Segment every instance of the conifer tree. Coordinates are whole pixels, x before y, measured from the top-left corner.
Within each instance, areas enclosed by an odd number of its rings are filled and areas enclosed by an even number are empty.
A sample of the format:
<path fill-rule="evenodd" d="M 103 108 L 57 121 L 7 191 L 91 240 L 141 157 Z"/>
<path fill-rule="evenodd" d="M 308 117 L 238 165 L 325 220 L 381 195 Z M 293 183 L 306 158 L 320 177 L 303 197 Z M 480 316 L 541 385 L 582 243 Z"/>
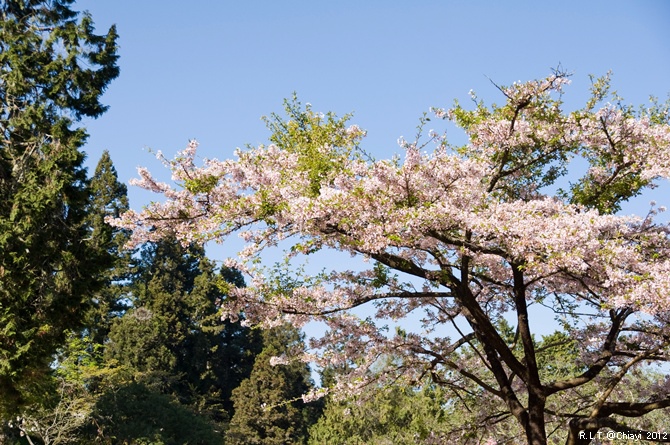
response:
<path fill-rule="evenodd" d="M 305 363 L 294 363 L 272 366 L 271 357 L 281 357 L 289 348 L 303 348 L 303 336 L 301 332 L 288 324 L 263 331 L 263 349 L 256 359 L 250 376 L 241 383 L 233 392 L 235 411 L 226 438 L 229 445 L 257 444 L 262 445 L 300 444 L 305 443 L 307 436 L 307 429 L 315 417 L 315 407 L 304 404 L 301 395 L 307 393 L 312 386 L 309 368 Z"/>
<path fill-rule="evenodd" d="M 221 426 L 231 419 L 233 407 L 230 398 L 233 390 L 250 372 L 254 357 L 260 350 L 260 342 L 257 335 L 238 323 L 222 322 L 217 309 L 224 297 L 217 284 L 221 279 L 234 286 L 244 286 L 240 271 L 224 268 L 217 273 L 212 262 L 204 256 L 204 249 L 193 247 L 184 248 L 172 239 L 158 243 L 149 245 L 142 251 L 142 258 L 129 286 L 133 298 L 132 307 L 124 316 L 113 323 L 106 352 L 108 363 L 122 365 L 132 370 L 136 380 L 176 399 Z"/>
<path fill-rule="evenodd" d="M 140 373 L 144 374 L 159 386 L 171 383 L 161 380 L 170 378 L 177 365 L 180 353 L 179 349 L 189 332 L 190 301 L 203 252 L 196 249 L 186 250 L 171 239 L 164 242 L 150 245 L 142 251 L 139 265 L 129 286 L 132 297 L 132 308 L 112 326 L 107 354 L 108 359 L 114 359 Z"/>
<path fill-rule="evenodd" d="M 117 217 L 128 209 L 127 186 L 118 180 L 118 176 L 108 151 L 104 150 L 90 182 L 91 197 L 87 213 L 91 241 L 99 253 L 100 268 L 107 272 L 103 277 L 104 285 L 93 299 L 92 306 L 86 315 L 84 335 L 94 344 L 103 345 L 108 335 L 112 320 L 120 315 L 126 310 L 125 295 L 130 274 L 132 252 L 122 248 L 129 236 L 128 230 L 113 227 L 104 220 L 108 217 Z"/>
<path fill-rule="evenodd" d="M 106 87 L 118 75 L 115 27 L 100 35 L 95 34 L 92 19 L 71 9 L 72 0 L 5 0 L 0 3 L 0 416 L 12 412 L 32 399 L 40 399 L 40 392 L 34 386 L 48 372 L 54 351 L 64 340 L 66 331 L 80 326 L 83 312 L 94 291 L 100 287 L 101 264 L 87 224 L 86 213 L 89 195 L 82 148 L 86 140 L 86 132 L 76 124 L 83 117 L 98 117 L 107 109 L 99 100 Z"/>
<path fill-rule="evenodd" d="M 189 403 L 200 412 L 220 423 L 228 422 L 235 412 L 231 397 L 233 391 L 250 374 L 256 356 L 261 350 L 261 339 L 258 331 L 242 326 L 240 321 L 221 320 L 219 308 L 222 299 L 226 298 L 214 284 L 223 281 L 227 286 L 242 287 L 246 284 L 239 270 L 222 267 L 213 280 L 211 273 L 201 274 L 196 278 L 196 286 L 202 288 L 208 287 L 209 292 L 201 293 L 199 298 L 192 298 L 192 329 L 182 347 L 185 359 L 179 364 L 178 371 L 182 373 L 189 388 Z"/>

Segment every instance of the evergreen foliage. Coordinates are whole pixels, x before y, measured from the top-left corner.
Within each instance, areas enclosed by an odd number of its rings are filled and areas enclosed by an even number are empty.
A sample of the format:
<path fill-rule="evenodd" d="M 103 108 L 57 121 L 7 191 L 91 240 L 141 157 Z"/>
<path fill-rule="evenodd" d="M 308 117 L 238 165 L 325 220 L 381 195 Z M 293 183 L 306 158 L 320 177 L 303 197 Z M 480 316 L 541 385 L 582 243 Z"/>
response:
<path fill-rule="evenodd" d="M 147 246 L 143 251 L 141 260 L 130 285 L 134 307 L 113 324 L 106 353 L 108 363 L 127 367 L 133 371 L 136 380 L 154 389 L 171 396 L 219 425 L 224 425 L 232 415 L 233 407 L 230 399 L 232 391 L 250 372 L 254 356 L 261 348 L 256 334 L 236 323 L 221 321 L 218 310 L 222 295 L 217 284 L 222 280 L 234 285 L 244 285 L 240 272 L 225 268 L 217 273 L 212 263 L 204 255 L 204 250 L 193 246 L 186 248 L 171 240 Z"/>
<path fill-rule="evenodd" d="M 108 420 L 104 423 L 104 442 L 116 444 L 143 445 L 220 445 L 224 444 L 222 432 L 217 430 L 207 420 L 168 396 L 139 383 L 132 383 L 115 391 L 107 393 L 99 399 L 96 407 L 99 418 Z"/>
<path fill-rule="evenodd" d="M 66 330 L 80 326 L 83 313 L 94 291 L 100 288 L 102 267 L 96 243 L 91 237 L 86 214 L 90 197 L 81 149 L 86 139 L 85 130 L 75 125 L 83 117 L 99 117 L 107 108 L 98 101 L 106 86 L 120 73 L 116 64 L 116 31 L 112 26 L 106 34 L 95 35 L 92 19 L 71 9 L 72 0 L 39 1 L 35 0 L 5 0 L 0 3 L 0 414 L 11 413 L 32 400 L 39 400 L 41 396 L 36 384 L 47 376 L 53 353 L 64 342 Z"/>
<path fill-rule="evenodd" d="M 317 406 L 304 404 L 301 395 L 307 393 L 312 385 L 309 375 L 309 367 L 303 363 L 297 362 L 286 365 L 273 366 L 269 359 L 285 354 L 288 349 L 303 347 L 303 337 L 299 331 L 288 324 L 263 331 L 263 350 L 257 356 L 250 376 L 241 383 L 233 392 L 235 411 L 226 438 L 229 445 L 257 444 L 270 445 L 306 443 L 308 426 L 314 422 L 317 414 Z"/>
<path fill-rule="evenodd" d="M 103 345 L 111 327 L 112 320 L 127 311 L 126 292 L 132 264 L 132 251 L 122 248 L 130 235 L 127 230 L 113 227 L 104 220 L 108 217 L 117 217 L 128 209 L 127 187 L 118 181 L 118 176 L 108 151 L 104 150 L 90 181 L 91 197 L 87 214 L 91 240 L 99 254 L 100 268 L 105 270 L 104 285 L 93 299 L 93 303 L 84 320 L 85 334 L 95 345 Z"/>

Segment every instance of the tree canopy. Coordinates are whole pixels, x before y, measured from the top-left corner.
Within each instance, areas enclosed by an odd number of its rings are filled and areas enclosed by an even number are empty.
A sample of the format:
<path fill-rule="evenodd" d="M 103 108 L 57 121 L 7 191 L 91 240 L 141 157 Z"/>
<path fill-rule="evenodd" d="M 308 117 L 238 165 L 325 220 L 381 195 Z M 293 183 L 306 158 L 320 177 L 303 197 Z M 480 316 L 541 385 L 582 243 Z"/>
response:
<path fill-rule="evenodd" d="M 313 386 L 309 375 L 310 369 L 305 363 L 295 362 L 285 366 L 273 366 L 272 359 L 294 349 L 303 350 L 303 335 L 291 325 L 282 325 L 264 331 L 262 336 L 263 348 L 257 356 L 250 374 L 233 392 L 232 397 L 235 407 L 235 413 L 231 420 L 230 427 L 226 434 L 226 443 L 233 445 L 255 444 L 266 445 L 291 443 L 297 445 L 306 443 L 307 429 L 315 420 L 318 409 L 313 405 L 305 405 L 301 397 Z"/>
<path fill-rule="evenodd" d="M 98 117 L 107 109 L 99 100 L 107 85 L 118 75 L 115 27 L 100 35 L 95 34 L 92 19 L 71 9 L 72 0 L 39 1 L 35 0 L 8 0 L 0 2 L 0 391 L 0 411 L 10 411 L 41 394 L 31 385 L 47 375 L 55 349 L 64 342 L 66 330 L 80 326 L 84 312 L 94 293 L 101 285 L 105 267 L 104 254 L 92 237 L 86 214 L 89 208 L 89 193 L 82 149 L 87 134 L 75 124 L 83 117 Z"/>
<path fill-rule="evenodd" d="M 227 423 L 233 413 L 232 392 L 251 371 L 255 357 L 261 346 L 257 333 L 237 322 L 222 321 L 218 313 L 218 306 L 224 297 L 216 284 L 220 281 L 232 287 L 245 285 L 240 272 L 224 268 L 217 273 L 212 262 L 204 254 L 204 249 L 197 246 L 182 247 L 173 238 L 144 246 L 133 277 L 126 286 L 128 294 L 132 296 L 132 307 L 112 325 L 105 347 L 106 361 L 132 370 L 136 380 L 170 395 L 201 414 L 219 423 Z"/>
<path fill-rule="evenodd" d="M 670 406 L 669 380 L 658 379 L 652 392 L 626 392 L 626 376 L 649 363 L 666 363 L 669 350 L 670 248 L 669 227 L 654 217 L 665 208 L 655 206 L 643 217 L 616 214 L 622 204 L 670 175 L 670 129 L 667 105 L 659 104 L 637 110 L 610 94 L 608 76 L 593 80 L 591 95 L 582 108 L 565 112 L 562 99 L 570 77 L 558 70 L 544 79 L 498 87 L 505 103 L 488 106 L 473 95 L 474 108 L 433 109 L 436 119 L 446 119 L 464 130 L 469 141 L 463 146 L 451 146 L 444 135 L 429 131 L 428 140 L 401 141 L 404 157 L 376 161 L 357 148 L 365 132 L 331 114 L 323 115 L 287 101 L 288 120 L 272 116 L 273 144 L 237 151 L 237 159 L 196 161 L 195 141 L 169 163 L 178 186 L 157 182 L 145 168 L 135 184 L 163 195 L 166 201 L 153 203 L 141 212 L 128 211 L 116 224 L 132 230 L 135 244 L 175 233 L 183 242 L 221 240 L 239 232 L 247 244 L 230 263 L 251 276 L 251 286 L 234 291 L 223 307 L 231 317 L 243 311 L 249 322 L 271 327 L 286 321 L 298 326 L 317 320 L 330 328 L 294 358 L 347 369 L 329 390 L 331 394 L 353 394 L 371 384 L 419 381 L 428 375 L 459 398 L 475 387 L 481 392 L 482 429 L 499 420 L 482 414 L 500 406 L 514 418 L 527 444 L 543 445 L 561 435 L 570 444 L 590 443 L 589 434 L 607 428 L 622 432 L 636 431 L 630 420 Z M 271 246 L 284 246 L 289 265 L 322 250 L 342 251 L 367 261 L 359 270 L 342 265 L 315 275 L 295 273 L 266 274 L 256 263 Z M 565 347 L 565 341 L 538 343 L 532 330 L 545 321 L 534 320 L 530 306 L 548 307 L 566 336 L 578 342 L 579 359 L 560 373 L 546 373 L 541 358 Z M 576 159 L 588 166 L 583 176 L 566 175 Z M 403 321 L 417 314 L 421 327 L 413 330 Z M 384 372 L 371 372 L 391 355 Z M 558 431 L 546 427 L 555 421 L 564 426 Z M 360 316 L 361 307 L 368 307 L 373 316 Z M 581 390 L 595 384 L 598 391 Z"/>

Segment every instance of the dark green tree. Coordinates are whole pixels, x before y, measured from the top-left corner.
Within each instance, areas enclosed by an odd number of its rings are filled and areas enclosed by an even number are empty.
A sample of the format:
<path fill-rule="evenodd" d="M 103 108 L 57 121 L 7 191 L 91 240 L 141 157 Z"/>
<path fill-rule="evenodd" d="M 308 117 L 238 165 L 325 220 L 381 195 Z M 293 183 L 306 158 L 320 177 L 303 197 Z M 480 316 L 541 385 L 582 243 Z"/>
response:
<path fill-rule="evenodd" d="M 106 353 L 108 360 L 115 360 L 150 379 L 158 386 L 173 387 L 181 347 L 185 341 L 190 329 L 191 302 L 202 289 L 194 289 L 195 279 L 199 272 L 199 266 L 202 258 L 202 252 L 195 249 L 184 249 L 171 239 L 161 243 L 148 245 L 141 253 L 141 259 L 129 286 L 132 308 L 112 325 L 110 336 L 110 341 Z"/>
<path fill-rule="evenodd" d="M 315 420 L 318 409 L 316 405 L 306 405 L 300 397 L 312 388 L 309 367 L 303 363 L 295 363 L 273 366 L 270 362 L 271 357 L 281 357 L 289 348 L 303 348 L 303 335 L 296 329 L 288 325 L 283 325 L 263 332 L 263 349 L 256 359 L 250 376 L 241 383 L 233 392 L 233 397 L 235 412 L 226 437 L 228 445 L 257 445 L 304 444 L 307 438 L 307 429 Z"/>
<path fill-rule="evenodd" d="M 239 271 L 225 268 L 217 272 L 212 262 L 205 257 L 203 249 L 193 246 L 185 248 L 171 239 L 146 246 L 129 287 L 133 307 L 122 317 L 113 323 L 106 351 L 107 362 L 132 369 L 136 380 L 177 400 L 222 427 L 229 421 L 233 413 L 231 398 L 232 391 L 250 373 L 255 355 L 260 351 L 260 340 L 255 332 L 236 323 L 222 321 L 218 309 L 224 296 L 218 282 L 224 281 L 234 286 L 243 286 L 244 282 Z"/>
<path fill-rule="evenodd" d="M 5 415 L 40 395 L 34 385 L 48 372 L 54 351 L 64 340 L 66 331 L 80 327 L 87 304 L 102 282 L 99 255 L 89 229 L 86 216 L 89 194 L 82 148 L 86 140 L 86 131 L 76 124 L 83 117 L 98 117 L 107 109 L 99 100 L 106 87 L 118 75 L 115 27 L 102 35 L 95 34 L 92 19 L 71 9 L 72 0 L 2 0 L 0 4 L 0 415 Z"/>
<path fill-rule="evenodd" d="M 169 396 L 139 383 L 132 383 L 115 391 L 108 392 L 97 401 L 97 416 L 108 421 L 99 423 L 102 429 L 102 443 L 145 445 L 224 445 L 223 434 L 205 419 L 179 403 Z"/>
<path fill-rule="evenodd" d="M 219 305 L 224 297 L 217 286 L 206 293 L 201 294 L 201 298 L 191 299 L 193 313 L 190 332 L 182 346 L 184 359 L 179 364 L 178 371 L 182 373 L 188 386 L 189 404 L 218 422 L 228 422 L 234 413 L 232 392 L 251 372 L 255 357 L 262 350 L 261 338 L 258 331 L 242 326 L 240 322 L 222 321 L 219 311 Z M 244 279 L 238 270 L 223 267 L 213 281 L 210 273 L 199 275 L 196 279 L 196 286 L 203 287 L 222 281 L 228 285 L 240 287 L 244 286 Z"/>
<path fill-rule="evenodd" d="M 127 186 L 118 180 L 118 176 L 108 151 L 104 150 L 90 181 L 91 196 L 87 214 L 91 240 L 99 254 L 99 267 L 107 272 L 103 275 L 104 285 L 92 300 L 92 306 L 87 313 L 84 322 L 84 334 L 94 345 L 104 345 L 113 319 L 119 316 L 128 309 L 126 297 L 132 262 L 132 252 L 123 248 L 129 236 L 128 230 L 113 227 L 106 222 L 107 217 L 117 218 L 128 209 Z"/>

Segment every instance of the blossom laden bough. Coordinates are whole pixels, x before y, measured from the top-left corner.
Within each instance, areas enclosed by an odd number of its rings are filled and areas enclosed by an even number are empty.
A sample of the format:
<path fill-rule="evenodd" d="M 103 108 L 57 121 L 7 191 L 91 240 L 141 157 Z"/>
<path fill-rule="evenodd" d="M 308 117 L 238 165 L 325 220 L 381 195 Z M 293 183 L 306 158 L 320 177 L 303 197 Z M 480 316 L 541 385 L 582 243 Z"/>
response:
<path fill-rule="evenodd" d="M 270 145 L 236 151 L 236 160 L 207 159 L 197 166 L 195 141 L 168 163 L 178 187 L 156 182 L 146 170 L 136 184 L 166 197 L 138 212 L 128 212 L 115 224 L 132 229 L 134 244 L 175 233 L 184 243 L 218 241 L 239 233 L 246 245 L 230 262 L 251 276 L 251 286 L 231 290 L 222 312 L 230 317 L 243 312 L 247 323 L 274 326 L 288 320 L 298 327 L 317 320 L 329 327 L 323 337 L 312 340 L 307 358 L 321 366 L 346 369 L 329 394 L 348 394 L 370 385 L 431 377 L 458 397 L 481 390 L 487 403 L 468 407 L 474 412 L 502 410 L 506 416 L 483 416 L 484 423 L 514 419 L 528 444 L 546 444 L 549 435 L 567 431 L 567 443 L 580 444 L 580 428 L 631 428 L 629 419 L 670 406 L 668 392 L 625 402 L 621 384 L 626 374 L 645 364 L 669 359 L 670 245 L 667 225 L 654 221 L 655 208 L 646 218 L 617 215 L 620 205 L 670 175 L 670 125 L 654 110 L 635 111 L 606 103 L 598 110 L 595 104 L 604 99 L 609 79 L 594 81 L 593 97 L 581 111 L 563 112 L 561 96 L 569 78 L 558 71 L 546 79 L 500 87 L 506 105 L 488 108 L 480 101 L 472 111 L 457 105 L 450 110 L 434 109 L 437 118 L 450 119 L 468 134 L 469 144 L 452 148 L 442 136 L 430 131 L 436 146 L 430 153 L 421 141 L 401 142 L 405 159 L 373 160 L 358 148 L 365 132 L 332 114 L 322 115 L 287 101 L 288 121 L 274 115 L 266 121 L 273 132 Z M 542 305 L 554 311 L 567 336 L 593 339 L 568 375 L 548 375 L 543 363 L 564 341 L 540 345 L 531 328 L 530 305 Z M 255 264 L 267 249 L 286 245 L 287 262 L 330 249 L 366 259 L 364 270 L 338 269 L 313 276 L 266 275 Z M 591 167 L 566 190 L 550 194 L 575 157 L 584 158 Z M 414 332 L 401 321 L 420 313 L 422 332 Z M 356 316 L 358 307 L 371 307 L 375 316 L 363 319 Z M 590 389 L 598 385 L 608 388 L 603 394 Z M 510 319 L 514 320 L 512 336 L 506 331 Z M 399 326 L 394 333 L 386 328 L 388 323 Z M 573 405 L 578 387 L 581 399 Z"/>

